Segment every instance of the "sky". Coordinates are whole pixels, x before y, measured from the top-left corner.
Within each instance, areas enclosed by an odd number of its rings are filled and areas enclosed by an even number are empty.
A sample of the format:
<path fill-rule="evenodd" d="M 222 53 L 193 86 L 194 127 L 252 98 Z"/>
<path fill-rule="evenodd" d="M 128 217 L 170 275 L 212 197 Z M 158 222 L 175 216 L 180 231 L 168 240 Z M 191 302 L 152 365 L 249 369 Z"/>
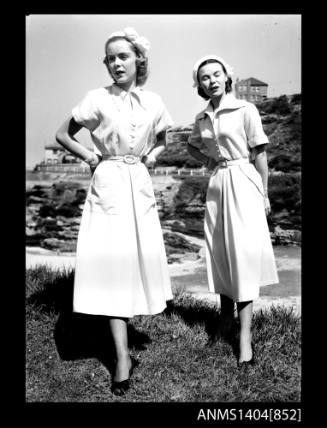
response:
<path fill-rule="evenodd" d="M 230 15 L 206 14 L 153 14 L 139 15 L 135 14 L 89 15 L 51 15 L 31 14 L 26 17 L 26 166 L 30 168 L 43 159 L 45 145 L 54 143 L 56 130 L 71 114 L 72 108 L 77 105 L 89 90 L 110 85 L 112 81 L 103 63 L 105 42 L 112 32 L 131 27 L 150 41 L 149 66 L 150 74 L 144 88 L 160 95 L 176 126 L 186 126 L 194 122 L 194 116 L 206 106 L 206 101 L 199 97 L 192 85 L 192 71 L 194 63 L 203 56 L 213 54 L 223 57 L 234 69 L 233 81 L 254 77 L 268 84 L 268 97 L 301 93 L 301 15 L 278 14 L 274 15 L 256 14 Z M 83 129 L 75 136 L 83 145 L 92 146 L 88 130 Z"/>

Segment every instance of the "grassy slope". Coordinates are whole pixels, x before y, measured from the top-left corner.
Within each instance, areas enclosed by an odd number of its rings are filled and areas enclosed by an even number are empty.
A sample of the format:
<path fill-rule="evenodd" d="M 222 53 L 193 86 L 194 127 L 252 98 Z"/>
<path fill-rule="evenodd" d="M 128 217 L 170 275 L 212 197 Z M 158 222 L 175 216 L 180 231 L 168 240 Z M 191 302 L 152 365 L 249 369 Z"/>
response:
<path fill-rule="evenodd" d="M 133 319 L 129 328 L 129 338 L 132 355 L 140 360 L 141 364 L 135 371 L 130 391 L 123 397 L 114 397 L 110 391 L 112 350 L 108 333 L 106 317 L 97 317 L 71 313 L 73 271 L 60 273 L 43 267 L 27 270 L 26 353 L 26 401 L 31 402 L 169 402 L 247 402 L 252 401 L 287 402 L 300 400 L 300 321 L 295 315 L 284 308 L 278 307 L 266 312 L 257 312 L 254 317 L 253 329 L 257 366 L 246 371 L 240 371 L 236 366 L 235 343 L 221 340 L 214 340 L 220 315 L 216 307 L 196 301 L 184 295 L 176 295 L 164 313 L 152 317 L 138 316 Z"/>

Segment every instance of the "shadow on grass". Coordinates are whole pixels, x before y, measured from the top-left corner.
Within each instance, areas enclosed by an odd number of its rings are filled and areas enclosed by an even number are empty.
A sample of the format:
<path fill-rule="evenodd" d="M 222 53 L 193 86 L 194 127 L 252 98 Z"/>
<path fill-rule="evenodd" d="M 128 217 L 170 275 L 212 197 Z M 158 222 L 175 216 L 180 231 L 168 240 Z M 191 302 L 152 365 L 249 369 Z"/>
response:
<path fill-rule="evenodd" d="M 56 322 L 54 330 L 54 337 L 56 346 L 60 357 L 64 360 L 73 360 L 87 358 L 97 358 L 111 373 L 114 365 L 114 347 L 109 327 L 109 318 L 106 316 L 90 315 L 73 312 L 73 293 L 74 271 L 64 272 L 47 270 L 43 267 L 38 271 L 27 272 L 27 303 L 35 310 L 50 314 L 53 313 L 59 315 Z M 128 325 L 128 335 L 130 348 L 136 350 L 142 350 L 146 349 L 146 344 L 151 343 L 150 337 L 146 334 L 137 330 L 132 325 Z"/>
<path fill-rule="evenodd" d="M 236 318 L 230 327 L 229 331 L 225 330 L 222 320 L 220 309 L 215 305 L 203 302 L 199 302 L 191 296 L 181 294 L 180 296 L 176 296 L 173 301 L 168 302 L 165 313 L 168 317 L 174 314 L 178 315 L 183 321 L 191 327 L 198 325 L 203 325 L 208 337 L 208 346 L 215 346 L 221 339 L 231 346 L 234 354 L 237 358 L 239 353 L 238 344 L 238 321 Z"/>
<path fill-rule="evenodd" d="M 300 339 L 301 319 L 299 315 L 295 312 L 293 307 L 277 306 L 272 305 L 269 309 L 262 309 L 253 314 L 252 327 L 253 340 L 256 348 L 262 352 L 266 349 L 273 355 L 290 355 L 291 351 L 297 350 Z M 229 344 L 236 359 L 239 359 L 239 320 L 237 316 L 234 320 L 228 333 L 225 331 L 222 322 L 221 312 L 218 306 L 208 302 L 200 301 L 189 295 L 181 293 L 175 297 L 173 301 L 170 301 L 164 313 L 168 316 L 177 315 L 187 324 L 191 327 L 198 325 L 203 326 L 208 337 L 207 347 L 219 345 L 220 340 Z M 270 350 L 273 345 L 275 350 Z"/>

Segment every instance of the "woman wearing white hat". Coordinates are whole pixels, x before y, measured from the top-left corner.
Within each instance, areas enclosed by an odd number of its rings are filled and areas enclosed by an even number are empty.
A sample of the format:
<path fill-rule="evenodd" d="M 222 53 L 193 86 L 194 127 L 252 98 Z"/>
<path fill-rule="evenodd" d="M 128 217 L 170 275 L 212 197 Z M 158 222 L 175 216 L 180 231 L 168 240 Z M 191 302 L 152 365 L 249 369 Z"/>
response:
<path fill-rule="evenodd" d="M 167 300 L 172 299 L 171 285 L 162 234 L 151 180 L 147 168 L 152 166 L 165 147 L 165 134 L 172 121 L 160 97 L 156 94 L 142 89 L 148 75 L 148 57 L 149 42 L 131 27 L 111 34 L 105 45 L 105 64 L 114 82 L 111 86 L 91 90 L 73 110 L 71 115 L 56 133 L 57 141 L 74 154 L 90 165 L 93 174 L 83 210 L 77 246 L 73 304 L 73 311 L 82 313 L 108 316 L 116 354 L 116 362 L 112 389 L 115 394 L 124 394 L 129 387 L 129 379 L 135 364 L 129 354 L 127 332 L 127 320 L 136 315 L 148 315 L 160 313 L 165 309 Z M 90 152 L 77 142 L 74 136 L 83 127 L 88 128 L 97 153 Z"/>
<path fill-rule="evenodd" d="M 222 321 L 222 332 L 226 334 L 230 330 L 234 316 L 234 303 L 236 302 L 240 324 L 240 331 L 238 365 L 243 366 L 254 363 L 251 329 L 253 300 L 259 297 L 259 286 L 278 283 L 278 278 L 273 250 L 266 218 L 270 211 L 268 195 L 268 169 L 265 148 L 268 140 L 263 130 L 259 113 L 255 105 L 246 101 L 236 99 L 232 94 L 232 69 L 223 58 L 211 54 L 198 60 L 193 69 L 193 80 L 200 96 L 210 101 L 206 109 L 196 116 L 194 127 L 188 143 L 188 151 L 195 158 L 203 163 L 212 172 L 207 191 L 205 219 L 204 223 L 209 290 L 220 294 Z"/>

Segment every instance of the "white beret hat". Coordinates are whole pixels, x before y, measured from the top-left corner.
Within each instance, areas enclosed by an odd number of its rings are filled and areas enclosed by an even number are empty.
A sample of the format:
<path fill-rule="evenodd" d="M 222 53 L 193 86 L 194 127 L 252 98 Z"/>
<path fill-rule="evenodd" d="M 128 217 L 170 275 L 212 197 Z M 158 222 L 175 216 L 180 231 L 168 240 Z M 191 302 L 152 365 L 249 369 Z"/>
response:
<path fill-rule="evenodd" d="M 110 40 L 111 39 L 117 37 L 122 37 L 126 39 L 131 43 L 138 48 L 141 53 L 145 56 L 150 48 L 150 43 L 145 37 L 141 36 L 139 36 L 135 29 L 131 27 L 127 27 L 121 31 L 117 31 L 111 34 L 108 39 L 106 45 Z"/>
<path fill-rule="evenodd" d="M 217 61 L 223 65 L 226 71 L 227 76 L 230 77 L 233 75 L 233 68 L 228 64 L 226 62 L 223 58 L 215 55 L 206 55 L 200 59 L 196 62 L 193 68 L 193 87 L 197 87 L 199 86 L 198 77 L 198 70 L 201 64 L 206 61 L 210 60 L 214 60 Z"/>

